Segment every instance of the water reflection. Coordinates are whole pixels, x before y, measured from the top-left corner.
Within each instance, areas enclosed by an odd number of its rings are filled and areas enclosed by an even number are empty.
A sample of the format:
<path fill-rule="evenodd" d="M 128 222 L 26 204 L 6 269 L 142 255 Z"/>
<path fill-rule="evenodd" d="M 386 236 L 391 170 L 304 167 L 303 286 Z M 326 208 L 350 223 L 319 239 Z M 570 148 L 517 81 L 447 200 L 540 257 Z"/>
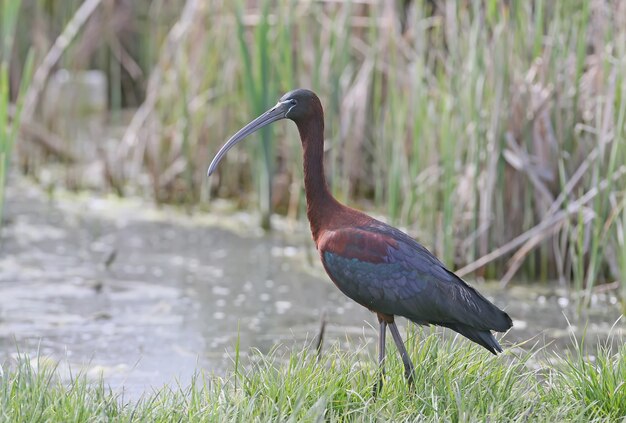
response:
<path fill-rule="evenodd" d="M 312 341 L 318 331 L 320 315 L 327 309 L 326 346 L 330 342 L 369 342 L 373 352 L 376 333 L 374 316 L 342 295 L 326 277 L 316 260 L 306 225 L 295 231 L 280 230 L 266 237 L 258 233 L 244 214 L 217 222 L 213 216 L 200 215 L 192 217 L 148 207 L 140 202 L 69 197 L 49 202 L 38 188 L 18 179 L 8 187 L 7 220 L 0 249 L 0 345 L 5 365 L 16 351 L 70 362 L 73 369 L 84 368 L 88 375 L 102 374 L 113 388 L 123 387 L 131 397 L 178 378 L 185 385 L 197 367 L 219 374 L 229 368 L 238 337 L 243 353 L 253 347 L 267 352 L 278 343 L 302 345 Z M 537 343 L 553 342 L 550 349 L 567 345 L 573 330 L 579 337 L 586 328 L 587 338 L 606 338 L 620 314 L 610 293 L 599 294 L 594 300 L 597 304 L 579 321 L 564 292 L 547 288 L 512 287 L 506 293 L 482 284 L 479 288 L 514 318 L 514 329 L 505 337 L 504 344 L 535 337 Z M 625 325 L 622 320 L 612 331 L 623 334 Z"/>

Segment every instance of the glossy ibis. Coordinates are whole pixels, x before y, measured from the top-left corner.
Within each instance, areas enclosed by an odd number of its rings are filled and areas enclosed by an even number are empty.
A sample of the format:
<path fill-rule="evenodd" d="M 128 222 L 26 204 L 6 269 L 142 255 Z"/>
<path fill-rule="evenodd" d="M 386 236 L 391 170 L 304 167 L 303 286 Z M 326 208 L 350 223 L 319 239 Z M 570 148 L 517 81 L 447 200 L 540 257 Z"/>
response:
<path fill-rule="evenodd" d="M 289 119 L 295 122 L 299 131 L 303 149 L 304 181 L 307 204 L 307 213 L 313 238 L 327 274 L 341 291 L 353 300 L 377 314 L 379 325 L 379 365 L 381 378 L 375 387 L 375 393 L 380 388 L 384 369 L 386 327 L 390 329 L 393 339 L 400 353 L 409 383 L 413 383 L 413 367 L 394 319 L 397 314 L 421 325 L 431 324 L 450 328 L 495 354 L 503 351 L 491 331 L 506 331 L 513 325 L 510 317 L 449 270 L 424 247 L 406 234 L 361 212 L 340 204 L 328 191 L 323 167 L 324 127 L 323 109 L 317 94 L 305 89 L 297 89 L 284 95 L 275 106 L 248 124 L 231 137 L 215 156 L 208 169 L 208 175 L 212 174 L 227 151 L 247 136 L 262 127 L 280 119 Z"/>

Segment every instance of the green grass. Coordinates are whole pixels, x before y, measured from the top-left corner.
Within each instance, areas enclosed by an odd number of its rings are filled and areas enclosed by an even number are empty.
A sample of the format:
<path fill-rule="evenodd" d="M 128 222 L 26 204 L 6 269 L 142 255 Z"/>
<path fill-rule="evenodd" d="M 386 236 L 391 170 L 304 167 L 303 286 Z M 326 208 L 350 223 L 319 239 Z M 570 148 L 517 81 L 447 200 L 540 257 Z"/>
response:
<path fill-rule="evenodd" d="M 318 362 L 314 353 L 307 350 L 295 351 L 278 348 L 268 354 L 252 352 L 248 365 L 242 366 L 236 355 L 232 369 L 223 377 L 198 373 L 187 387 L 165 387 L 157 393 L 146 394 L 137 402 L 125 402 L 105 386 L 102 381 L 90 382 L 80 375 L 67 382 L 60 381 L 56 368 L 37 363 L 35 367 L 26 359 L 19 360 L 18 365 L 0 378 L 0 420 L 11 421 L 254 421 L 507 421 L 618 421 L 626 417 L 626 352 L 623 345 L 617 350 L 601 346 L 593 356 L 586 355 L 581 344 L 573 343 L 569 353 L 560 355 L 541 350 L 531 353 L 515 347 L 496 357 L 463 340 L 443 340 L 436 332 L 410 330 L 408 350 L 416 365 L 415 390 L 408 389 L 403 377 L 402 366 L 394 348 L 390 345 L 386 381 L 377 399 L 371 395 L 376 376 L 375 359 L 366 351 L 347 352 L 332 347 Z"/>

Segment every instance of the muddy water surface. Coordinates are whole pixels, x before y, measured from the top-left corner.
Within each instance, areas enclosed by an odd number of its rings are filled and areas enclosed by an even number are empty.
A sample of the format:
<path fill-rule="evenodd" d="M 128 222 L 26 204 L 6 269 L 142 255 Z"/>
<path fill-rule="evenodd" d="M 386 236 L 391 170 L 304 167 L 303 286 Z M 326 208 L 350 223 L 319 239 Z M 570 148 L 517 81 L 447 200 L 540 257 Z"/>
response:
<path fill-rule="evenodd" d="M 56 194 L 53 199 L 25 180 L 15 179 L 9 184 L 0 252 L 0 362 L 10 365 L 18 350 L 25 355 L 61 363 L 60 369 L 80 369 L 92 378 L 102 374 L 107 384 L 131 397 L 176 381 L 185 385 L 197 369 L 222 375 L 230 366 L 238 335 L 243 353 L 254 347 L 267 352 L 277 343 L 304 346 L 316 336 L 322 311 L 327 310 L 326 342 L 369 343 L 373 352 L 375 344 L 374 316 L 345 298 L 324 276 L 305 225 L 277 222 L 278 230 L 268 236 L 255 229 L 256 219 L 244 214 L 230 216 L 196 212 L 193 216 L 177 211 L 158 209 L 143 201 Z M 514 318 L 515 328 L 504 338 L 504 344 L 532 338 L 534 343 L 552 342 L 553 349 L 567 345 L 572 333 L 579 335 L 586 329 L 589 338 L 605 338 L 620 315 L 612 294 L 596 295 L 594 307 L 579 320 L 564 292 L 546 287 L 514 287 L 503 293 L 496 285 L 475 284 Z M 620 320 L 612 332 L 623 333 L 626 325 Z"/>

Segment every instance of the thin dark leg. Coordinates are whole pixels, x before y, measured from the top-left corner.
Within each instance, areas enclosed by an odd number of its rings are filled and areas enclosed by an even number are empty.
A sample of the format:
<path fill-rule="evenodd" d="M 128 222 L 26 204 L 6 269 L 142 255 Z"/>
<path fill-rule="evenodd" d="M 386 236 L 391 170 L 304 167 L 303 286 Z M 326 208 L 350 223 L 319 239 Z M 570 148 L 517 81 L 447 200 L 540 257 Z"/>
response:
<path fill-rule="evenodd" d="M 319 333 L 317 339 L 316 351 L 317 355 L 317 361 L 319 362 L 321 358 L 324 336 L 325 332 L 326 320 L 327 313 L 325 309 L 322 313 L 320 321 L 320 326 Z"/>
<path fill-rule="evenodd" d="M 382 388 L 383 380 L 385 373 L 385 364 L 384 366 L 385 358 L 386 334 L 387 321 L 386 323 L 384 320 L 379 319 L 379 342 L 378 346 L 379 356 L 379 378 L 373 389 L 373 396 L 377 396 Z"/>
<path fill-rule="evenodd" d="M 414 385 L 414 367 L 404 345 L 404 343 L 395 322 L 393 322 L 388 324 L 397 348 L 400 353 L 404 365 L 405 371 L 405 376 L 410 386 L 413 387 Z"/>

